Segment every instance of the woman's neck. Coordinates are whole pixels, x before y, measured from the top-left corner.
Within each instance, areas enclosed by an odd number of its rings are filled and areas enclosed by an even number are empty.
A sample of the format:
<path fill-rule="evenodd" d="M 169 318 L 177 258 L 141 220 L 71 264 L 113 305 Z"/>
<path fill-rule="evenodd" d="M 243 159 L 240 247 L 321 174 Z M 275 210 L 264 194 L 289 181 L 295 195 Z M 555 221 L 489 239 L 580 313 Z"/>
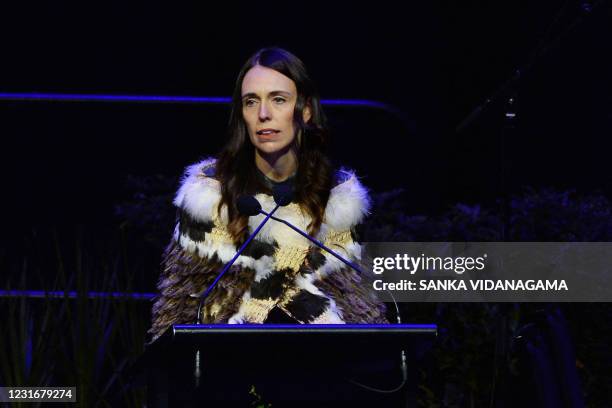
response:
<path fill-rule="evenodd" d="M 265 176 L 274 181 L 284 181 L 295 173 L 297 169 L 297 158 L 294 149 L 289 149 L 285 152 L 274 154 L 263 154 L 257 150 L 255 152 L 255 163 L 257 167 Z"/>

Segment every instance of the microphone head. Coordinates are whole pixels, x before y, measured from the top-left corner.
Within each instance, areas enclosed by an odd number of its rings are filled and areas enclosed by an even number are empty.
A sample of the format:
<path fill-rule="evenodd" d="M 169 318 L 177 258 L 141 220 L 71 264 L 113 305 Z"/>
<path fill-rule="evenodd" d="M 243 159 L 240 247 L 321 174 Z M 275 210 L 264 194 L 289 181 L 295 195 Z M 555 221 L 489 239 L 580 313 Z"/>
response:
<path fill-rule="evenodd" d="M 275 186 L 274 187 L 273 192 L 273 196 L 276 203 L 280 206 L 286 206 L 290 204 L 293 200 L 294 196 L 294 192 L 292 186 L 285 184 L 280 184 Z"/>
<path fill-rule="evenodd" d="M 250 216 L 258 215 L 262 209 L 261 205 L 255 197 L 251 196 L 240 196 L 237 201 L 237 208 L 240 214 Z"/>

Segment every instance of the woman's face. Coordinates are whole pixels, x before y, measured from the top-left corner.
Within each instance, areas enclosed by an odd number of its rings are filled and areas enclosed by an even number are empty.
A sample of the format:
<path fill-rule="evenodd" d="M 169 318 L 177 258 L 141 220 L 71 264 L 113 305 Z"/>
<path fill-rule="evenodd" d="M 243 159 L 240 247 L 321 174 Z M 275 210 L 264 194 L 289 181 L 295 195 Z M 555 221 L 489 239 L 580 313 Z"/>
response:
<path fill-rule="evenodd" d="M 243 80 L 241 92 L 242 98 L 242 111 L 251 142 L 260 153 L 273 154 L 285 150 L 293 143 L 295 137 L 293 116 L 297 97 L 297 91 L 294 81 L 275 70 L 262 66 L 256 65 L 247 72 Z M 305 107 L 303 113 L 303 119 L 306 123 L 310 118 L 310 107 Z"/>

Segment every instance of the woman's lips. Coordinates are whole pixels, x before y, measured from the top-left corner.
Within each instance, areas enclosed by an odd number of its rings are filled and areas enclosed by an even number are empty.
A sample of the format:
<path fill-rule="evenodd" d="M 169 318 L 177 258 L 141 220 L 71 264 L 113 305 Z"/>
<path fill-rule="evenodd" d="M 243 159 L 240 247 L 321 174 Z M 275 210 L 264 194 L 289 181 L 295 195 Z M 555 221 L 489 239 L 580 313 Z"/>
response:
<path fill-rule="evenodd" d="M 264 135 L 278 133 L 279 131 L 280 130 L 269 128 L 264 128 L 266 129 L 261 129 L 256 132 L 259 135 Z"/>
<path fill-rule="evenodd" d="M 260 141 L 268 141 L 272 140 L 276 138 L 276 135 L 281 131 L 274 129 L 263 129 L 256 132 L 258 137 Z"/>

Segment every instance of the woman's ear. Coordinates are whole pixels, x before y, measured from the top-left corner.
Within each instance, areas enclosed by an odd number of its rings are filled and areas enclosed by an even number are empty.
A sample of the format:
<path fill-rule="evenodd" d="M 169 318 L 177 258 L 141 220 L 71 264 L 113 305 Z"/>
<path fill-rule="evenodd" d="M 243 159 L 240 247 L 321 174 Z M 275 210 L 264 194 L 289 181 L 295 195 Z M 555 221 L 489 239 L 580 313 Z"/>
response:
<path fill-rule="evenodd" d="M 310 101 L 308 101 L 305 106 L 302 113 L 303 117 L 303 121 L 304 123 L 308 123 L 310 120 L 312 115 L 311 112 L 311 106 Z"/>

